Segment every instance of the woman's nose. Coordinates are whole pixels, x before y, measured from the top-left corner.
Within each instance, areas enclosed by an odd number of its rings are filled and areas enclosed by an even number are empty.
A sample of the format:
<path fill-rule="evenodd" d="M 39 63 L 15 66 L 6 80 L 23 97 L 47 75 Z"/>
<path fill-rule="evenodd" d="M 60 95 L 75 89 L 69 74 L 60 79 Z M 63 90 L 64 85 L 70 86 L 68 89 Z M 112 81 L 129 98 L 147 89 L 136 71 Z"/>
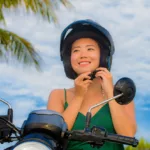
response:
<path fill-rule="evenodd" d="M 82 58 L 86 58 L 87 56 L 87 52 L 86 51 L 82 51 L 80 54 L 81 59 Z"/>

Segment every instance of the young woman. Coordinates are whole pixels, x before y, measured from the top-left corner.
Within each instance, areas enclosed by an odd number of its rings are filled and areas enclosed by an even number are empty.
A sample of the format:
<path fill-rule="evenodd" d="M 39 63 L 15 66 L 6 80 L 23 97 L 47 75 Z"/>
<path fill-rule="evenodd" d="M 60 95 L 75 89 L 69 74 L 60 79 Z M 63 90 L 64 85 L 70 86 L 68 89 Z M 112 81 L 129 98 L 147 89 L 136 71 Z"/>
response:
<path fill-rule="evenodd" d="M 74 87 L 67 89 L 59 89 L 53 90 L 50 94 L 47 108 L 61 113 L 64 119 L 68 126 L 68 130 L 83 130 L 85 126 L 85 116 L 89 108 L 95 104 L 96 104 L 112 97 L 113 97 L 113 82 L 112 75 L 110 71 L 112 60 L 112 56 L 114 52 L 114 46 L 112 38 L 108 31 L 97 23 L 91 20 L 80 20 L 75 22 L 74 22 L 64 29 L 61 36 L 60 50 L 61 58 L 63 62 L 65 72 L 67 77 L 74 80 Z M 91 126 L 93 125 L 102 126 L 109 132 L 133 137 L 136 132 L 136 124 L 134 107 L 134 103 L 133 101 L 126 105 L 120 105 L 115 101 L 110 101 L 109 103 L 98 107 L 92 110 Z M 89 144 L 80 142 L 73 141 L 68 143 L 68 149 L 75 150 L 87 150 L 98 149 L 96 148 L 92 148 Z M 123 145 L 114 143 L 107 142 L 99 149 L 104 150 L 124 150 Z M 89 74 L 96 70 L 95 78 L 92 81 Z"/>

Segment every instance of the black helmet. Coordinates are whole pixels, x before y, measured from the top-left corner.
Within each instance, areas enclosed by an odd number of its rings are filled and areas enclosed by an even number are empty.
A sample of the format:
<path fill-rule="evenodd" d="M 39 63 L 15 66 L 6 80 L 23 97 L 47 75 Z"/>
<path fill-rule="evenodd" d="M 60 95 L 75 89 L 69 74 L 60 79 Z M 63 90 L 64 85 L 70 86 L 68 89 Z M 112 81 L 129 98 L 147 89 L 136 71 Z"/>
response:
<path fill-rule="evenodd" d="M 112 56 L 115 50 L 114 45 L 112 38 L 110 34 L 107 30 L 97 23 L 91 20 L 87 19 L 88 20 L 82 20 L 76 21 L 67 26 L 63 31 L 61 35 L 60 48 L 60 55 L 61 59 L 63 62 L 66 75 L 71 79 L 75 79 L 77 76 L 77 75 L 74 71 L 71 66 L 70 58 L 71 52 L 71 47 L 72 43 L 78 39 L 83 38 L 91 38 L 98 42 L 99 47 L 100 45 L 101 52 L 100 65 L 101 67 L 105 67 L 109 70 L 110 70 L 112 61 Z"/>

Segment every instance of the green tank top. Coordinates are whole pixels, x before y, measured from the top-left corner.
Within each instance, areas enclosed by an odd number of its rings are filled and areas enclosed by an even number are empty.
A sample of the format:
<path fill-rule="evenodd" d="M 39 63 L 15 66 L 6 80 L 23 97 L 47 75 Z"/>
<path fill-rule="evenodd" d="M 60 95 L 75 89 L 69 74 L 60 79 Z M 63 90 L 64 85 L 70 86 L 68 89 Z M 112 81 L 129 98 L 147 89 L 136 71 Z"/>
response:
<path fill-rule="evenodd" d="M 100 108 L 98 112 L 91 118 L 90 127 L 95 126 L 100 126 L 104 128 L 110 133 L 116 133 L 114 128 L 110 112 L 109 106 L 110 105 L 106 104 L 104 106 Z M 85 142 L 71 141 L 68 142 L 67 150 L 124 150 L 124 148 L 122 144 L 120 144 L 109 142 L 105 142 L 105 143 L 102 147 L 98 148 L 94 147 L 94 148 L 89 144 Z M 79 112 L 76 118 L 76 120 L 73 126 L 72 130 L 84 130 L 85 125 L 85 121 L 86 117 L 81 113 Z M 65 101 L 64 108 L 65 110 L 68 106 L 66 95 L 66 90 L 64 89 L 65 97 Z"/>

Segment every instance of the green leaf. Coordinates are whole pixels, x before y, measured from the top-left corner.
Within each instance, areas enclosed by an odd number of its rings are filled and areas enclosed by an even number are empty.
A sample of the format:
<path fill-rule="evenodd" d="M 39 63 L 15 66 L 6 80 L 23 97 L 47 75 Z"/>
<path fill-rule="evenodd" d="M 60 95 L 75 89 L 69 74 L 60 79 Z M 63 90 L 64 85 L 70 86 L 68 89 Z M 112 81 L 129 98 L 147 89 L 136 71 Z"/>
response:
<path fill-rule="evenodd" d="M 6 24 L 5 19 L 3 13 L 1 9 L 0 10 L 0 22 L 2 22 L 5 26 Z"/>
<path fill-rule="evenodd" d="M 146 141 L 142 136 L 139 141 L 139 143 L 137 147 L 128 146 L 124 149 L 127 150 L 150 150 L 150 143 Z"/>
<path fill-rule="evenodd" d="M 40 64 L 42 60 L 35 50 L 31 43 L 26 40 L 23 38 L 19 36 L 12 32 L 4 30 L 5 29 L 0 29 L 0 42 L 1 48 L 3 45 L 3 51 L 8 52 L 5 54 L 10 53 L 11 53 L 11 57 L 12 55 L 17 60 L 22 63 L 27 65 L 31 65 L 31 64 L 35 65 L 36 69 L 40 71 L 41 69 Z M 3 56 L 4 55 L 0 55 L 2 58 Z M 9 59 L 8 56 L 7 59 Z"/>

